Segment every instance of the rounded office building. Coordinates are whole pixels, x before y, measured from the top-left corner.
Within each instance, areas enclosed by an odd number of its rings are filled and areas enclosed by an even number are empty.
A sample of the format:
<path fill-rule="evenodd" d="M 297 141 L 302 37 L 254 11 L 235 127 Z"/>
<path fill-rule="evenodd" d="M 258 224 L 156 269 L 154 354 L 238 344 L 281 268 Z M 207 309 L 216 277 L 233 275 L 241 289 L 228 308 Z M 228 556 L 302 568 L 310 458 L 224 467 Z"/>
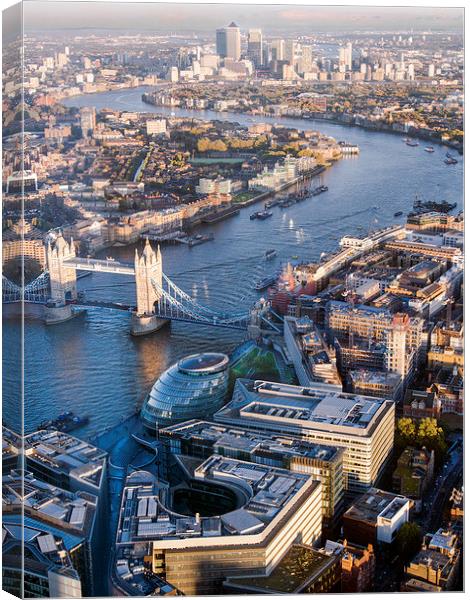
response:
<path fill-rule="evenodd" d="M 180 422 L 192 419 L 208 418 L 223 405 L 228 388 L 229 358 L 223 353 L 201 353 L 186 357 L 170 367 L 159 377 L 149 394 L 143 407 L 141 414 L 144 426 L 155 435 L 157 426 L 161 428 Z"/>

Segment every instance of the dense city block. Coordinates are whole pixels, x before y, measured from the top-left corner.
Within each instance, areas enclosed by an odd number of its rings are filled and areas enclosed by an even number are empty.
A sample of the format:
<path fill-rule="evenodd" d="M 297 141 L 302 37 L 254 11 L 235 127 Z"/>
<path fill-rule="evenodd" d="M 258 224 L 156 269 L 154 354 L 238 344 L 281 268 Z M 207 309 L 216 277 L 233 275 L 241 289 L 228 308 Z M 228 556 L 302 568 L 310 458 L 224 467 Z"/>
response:
<path fill-rule="evenodd" d="M 257 7 L 251 21 L 229 5 L 215 26 L 208 6 L 194 5 L 199 15 L 189 23 L 185 7 L 169 29 L 158 25 L 156 5 L 120 5 L 128 20 L 119 27 L 101 25 L 99 3 L 88 5 L 97 27 L 88 29 L 85 18 L 44 29 L 35 8 L 24 9 L 24 34 L 6 38 L 3 57 L 3 260 L 4 375 L 2 481 L 3 589 L 19 597 L 55 597 L 463 591 L 464 247 L 463 184 L 463 54 L 462 12 L 444 8 L 439 26 L 412 22 L 375 31 L 372 26 L 316 27 L 313 7 L 299 7 L 274 26 L 259 16 L 274 7 Z M 152 26 L 139 28 L 133 18 L 152 13 Z"/>

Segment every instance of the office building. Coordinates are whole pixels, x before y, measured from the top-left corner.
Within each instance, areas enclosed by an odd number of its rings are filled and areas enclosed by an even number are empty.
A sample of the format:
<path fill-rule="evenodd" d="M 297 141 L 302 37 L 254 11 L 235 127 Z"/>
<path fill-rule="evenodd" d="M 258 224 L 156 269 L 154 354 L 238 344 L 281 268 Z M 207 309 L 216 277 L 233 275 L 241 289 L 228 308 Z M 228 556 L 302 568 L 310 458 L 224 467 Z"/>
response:
<path fill-rule="evenodd" d="M 384 370 L 384 362 L 386 349 L 384 344 L 378 342 L 355 339 L 351 336 L 341 336 L 334 339 L 334 345 L 336 352 L 336 357 L 337 363 L 342 379 L 347 383 L 350 373 L 356 370 L 378 372 Z M 375 396 L 374 393 L 369 395 Z"/>
<path fill-rule="evenodd" d="M 235 385 L 232 400 L 213 416 L 216 422 L 257 431 L 292 435 L 315 443 L 344 448 L 343 463 L 346 491 L 350 493 L 360 493 L 366 491 L 380 476 L 393 450 L 395 404 L 387 400 L 344 393 L 319 387 L 305 387 L 261 381 L 238 379 Z"/>
<path fill-rule="evenodd" d="M 287 63 L 291 66 L 295 66 L 297 43 L 293 40 L 287 40 L 285 43 L 285 52 L 284 59 L 289 62 Z"/>
<path fill-rule="evenodd" d="M 460 540 L 457 534 L 451 530 L 446 530 L 441 528 L 435 534 L 428 534 L 424 537 L 421 549 L 405 568 L 406 580 L 402 586 L 402 591 L 432 591 L 436 592 L 453 590 L 453 586 L 457 579 L 461 557 Z"/>
<path fill-rule="evenodd" d="M 74 437 L 69 434 L 54 430 L 40 430 L 25 437 L 24 444 L 24 451 L 26 468 L 42 481 L 72 492 L 81 491 L 90 493 L 101 499 L 107 491 L 107 453 L 89 443 Z"/>
<path fill-rule="evenodd" d="M 216 179 L 200 178 L 198 184 L 195 188 L 196 194 L 207 195 L 229 195 L 231 192 L 232 181 L 228 179 Z"/>
<path fill-rule="evenodd" d="M 13 193 L 34 192 L 38 191 L 38 179 L 37 174 L 30 169 L 23 169 L 25 170 L 14 171 L 7 177 L 6 186 L 6 193 Z"/>
<path fill-rule="evenodd" d="M 352 46 L 351 42 L 348 42 L 344 50 L 344 62 L 346 67 L 348 71 L 352 70 Z"/>
<path fill-rule="evenodd" d="M 341 566 L 340 557 L 336 554 L 327 554 L 322 551 L 300 544 L 294 544 L 270 574 L 265 576 L 238 577 L 238 576 L 229 577 L 224 584 L 225 592 L 231 594 L 306 594 L 339 592 L 341 584 Z"/>
<path fill-rule="evenodd" d="M 322 482 L 322 497 L 323 527 L 333 529 L 338 522 L 344 505 L 343 449 L 313 443 L 284 435 L 265 435 L 257 432 L 225 426 L 209 422 L 195 420 L 159 430 L 159 437 L 164 449 L 164 477 L 168 479 L 173 465 L 172 455 L 185 455 L 205 459 L 215 454 L 259 464 L 263 464 L 309 474 L 316 480 Z"/>
<path fill-rule="evenodd" d="M 396 373 L 362 369 L 353 369 L 348 372 L 348 379 L 349 391 L 352 393 L 381 398 L 389 399 L 394 401 L 398 401 L 400 397 L 401 381 L 400 375 Z"/>
<path fill-rule="evenodd" d="M 219 57 L 225 58 L 227 55 L 227 43 L 226 28 L 220 28 L 216 30 L 216 52 Z"/>
<path fill-rule="evenodd" d="M 269 575 L 282 559 L 292 544 L 317 545 L 321 535 L 321 485 L 309 475 L 214 455 L 195 468 L 193 459 L 181 457 L 179 462 L 186 475 L 185 480 L 173 488 L 165 487 L 148 473 L 136 472 L 129 476 L 123 491 L 116 543 L 117 552 L 139 548 L 140 555 L 154 574 L 163 579 L 186 595 L 221 594 L 224 580 L 235 575 Z"/>
<path fill-rule="evenodd" d="M 301 48 L 301 52 L 300 61 L 298 67 L 299 72 L 304 74 L 312 71 L 313 65 L 313 61 L 312 48 L 311 46 L 303 45 Z M 323 108 L 322 112 L 325 112 L 326 108 L 326 100 L 324 97 L 323 100 L 325 103 L 325 108 Z M 294 60 L 295 63 L 295 57 Z"/>
<path fill-rule="evenodd" d="M 96 112 L 94 107 L 84 107 L 80 109 L 80 125 L 82 132 L 82 137 L 87 137 L 94 132 L 96 125 Z"/>
<path fill-rule="evenodd" d="M 164 579 L 152 572 L 151 549 L 152 543 L 149 537 L 144 536 L 136 529 L 140 524 L 152 520 L 146 515 L 155 516 L 157 508 L 156 499 L 161 485 L 163 490 L 169 489 L 163 484 L 159 484 L 153 475 L 146 471 L 134 471 L 127 477 L 122 495 L 120 515 L 112 567 L 114 586 L 125 596 L 169 596 L 180 595 L 179 591 Z"/>
<path fill-rule="evenodd" d="M 179 81 L 179 77 L 180 75 L 178 67 L 174 66 L 173 66 L 171 67 L 170 67 L 167 74 L 167 78 L 171 83 L 175 83 Z"/>
<path fill-rule="evenodd" d="M 146 131 L 147 135 L 157 135 L 166 133 L 166 119 L 156 119 L 154 120 L 146 120 Z"/>
<path fill-rule="evenodd" d="M 166 370 L 158 379 L 152 388 L 142 409 L 141 415 L 145 428 L 155 435 L 158 428 L 164 427 L 191 419 L 210 417 L 217 410 L 223 405 L 228 390 L 228 373 L 229 359 L 225 354 L 215 353 L 201 353 L 186 357 Z"/>
<path fill-rule="evenodd" d="M 262 66 L 263 62 L 263 40 L 262 31 L 259 29 L 249 29 L 248 33 L 247 52 L 247 56 L 253 63 L 257 67 Z"/>
<path fill-rule="evenodd" d="M 216 53 L 223 58 L 230 58 L 237 61 L 241 58 L 241 47 L 240 28 L 233 22 L 227 27 L 216 30 Z"/>
<path fill-rule="evenodd" d="M 394 494 L 371 487 L 368 492 L 359 497 L 343 515 L 343 532 L 346 540 L 363 545 L 382 543 L 391 544 L 402 525 L 408 521 L 413 502 L 404 496 Z"/>
<path fill-rule="evenodd" d="M 422 361 L 426 345 L 426 335 L 424 331 L 424 319 L 417 317 L 412 317 L 404 313 L 391 314 L 388 310 L 364 305 L 353 307 L 344 302 L 330 301 L 327 308 L 327 325 L 330 336 L 349 340 L 348 344 L 351 349 L 358 344 L 370 346 L 373 341 L 384 345 L 384 358 L 383 367 L 386 371 L 399 374 L 401 381 L 401 387 L 398 394 L 400 398 L 413 376 L 418 363 Z M 357 364 L 357 367 L 374 368 L 370 366 Z"/>
<path fill-rule="evenodd" d="M 386 335 L 388 331 L 395 327 L 400 330 L 406 328 L 404 342 L 408 347 L 420 350 L 423 342 L 422 335 L 424 322 L 422 318 L 403 315 L 401 321 L 399 317 L 400 313 L 392 314 L 387 310 L 365 305 L 352 306 L 346 302 L 338 301 L 329 301 L 326 314 L 327 326 L 331 336 L 350 336 L 353 341 L 362 340 L 367 341 L 371 340 L 386 343 Z"/>
<path fill-rule="evenodd" d="M 15 597 L 34 598 L 82 598 L 82 588 L 79 575 L 73 564 L 67 542 L 59 535 L 39 526 L 26 526 L 22 521 L 21 515 L 17 514 L 16 519 L 7 518 L 2 524 L 2 589 Z"/>
<path fill-rule="evenodd" d="M 328 347 L 314 323 L 307 317 L 298 318 L 286 316 L 284 320 L 284 339 L 289 357 L 292 361 L 298 379 L 301 385 L 306 386 L 317 384 L 324 384 L 335 387 L 338 391 L 342 391 L 342 383 L 336 367 L 336 359 L 334 351 Z"/>
<path fill-rule="evenodd" d="M 285 60 L 285 42 L 282 38 L 271 42 L 271 53 L 273 61 L 281 61 Z"/>
<path fill-rule="evenodd" d="M 79 577 L 81 590 L 84 596 L 92 594 L 101 589 L 96 587 L 99 571 L 94 572 L 93 561 L 98 556 L 100 539 L 98 517 L 97 519 L 98 498 L 86 492 L 69 492 L 35 479 L 32 473 L 18 470 L 2 477 L 2 497 L 3 527 L 12 532 L 23 523 L 25 527 L 39 531 L 31 535 L 33 539 L 43 533 L 48 536 L 43 549 L 46 553 L 52 541 L 51 537 L 56 536 L 62 539 L 66 553 Z M 70 582 L 57 581 L 57 585 L 69 586 Z M 76 580 L 74 574 L 71 579 Z"/>
<path fill-rule="evenodd" d="M 338 54 L 338 65 L 340 69 L 343 68 L 343 71 L 346 65 L 346 51 L 344 47 L 339 47 Z"/>

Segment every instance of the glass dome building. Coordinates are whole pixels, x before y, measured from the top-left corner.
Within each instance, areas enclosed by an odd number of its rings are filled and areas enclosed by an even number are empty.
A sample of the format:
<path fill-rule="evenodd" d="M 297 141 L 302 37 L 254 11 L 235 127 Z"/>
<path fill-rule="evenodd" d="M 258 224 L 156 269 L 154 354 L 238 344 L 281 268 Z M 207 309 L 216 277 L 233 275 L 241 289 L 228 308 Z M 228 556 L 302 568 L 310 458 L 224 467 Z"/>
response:
<path fill-rule="evenodd" d="M 159 378 L 154 385 L 145 402 L 141 412 L 141 417 L 146 428 L 155 434 L 157 425 L 160 428 L 191 419 L 208 418 L 223 405 L 228 388 L 229 358 L 223 353 L 202 353 L 188 356 L 168 368 Z"/>

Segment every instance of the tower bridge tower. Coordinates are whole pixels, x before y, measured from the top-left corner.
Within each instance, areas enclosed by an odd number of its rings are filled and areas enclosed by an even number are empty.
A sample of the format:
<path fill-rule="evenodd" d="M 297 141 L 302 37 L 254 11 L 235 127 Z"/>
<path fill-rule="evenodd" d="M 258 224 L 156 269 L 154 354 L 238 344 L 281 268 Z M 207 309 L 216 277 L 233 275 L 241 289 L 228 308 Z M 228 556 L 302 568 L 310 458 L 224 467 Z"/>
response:
<path fill-rule="evenodd" d="M 135 252 L 135 278 L 137 306 L 137 316 L 146 316 L 154 314 L 154 303 L 160 299 L 161 295 L 155 288 L 152 281 L 156 283 L 161 289 L 163 280 L 162 273 L 162 258 L 159 245 L 156 253 L 151 246 L 147 238 L 143 252 L 139 255 L 138 249 Z"/>
<path fill-rule="evenodd" d="M 161 299 L 161 293 L 157 290 L 162 288 L 163 282 L 163 275 L 162 258 L 159 246 L 155 252 L 147 239 L 141 255 L 136 248 L 134 263 L 137 307 L 136 312 L 132 314 L 131 325 L 131 333 L 134 335 L 144 335 L 159 329 L 168 322 L 155 316 L 155 303 Z"/>
<path fill-rule="evenodd" d="M 61 302 L 65 302 L 65 300 L 72 300 L 77 298 L 76 272 L 74 268 L 67 267 L 64 263 L 65 260 L 76 256 L 75 247 L 72 238 L 69 244 L 61 235 L 59 235 L 53 244 L 48 243 L 46 250 L 46 262 L 50 277 L 51 299 Z"/>

